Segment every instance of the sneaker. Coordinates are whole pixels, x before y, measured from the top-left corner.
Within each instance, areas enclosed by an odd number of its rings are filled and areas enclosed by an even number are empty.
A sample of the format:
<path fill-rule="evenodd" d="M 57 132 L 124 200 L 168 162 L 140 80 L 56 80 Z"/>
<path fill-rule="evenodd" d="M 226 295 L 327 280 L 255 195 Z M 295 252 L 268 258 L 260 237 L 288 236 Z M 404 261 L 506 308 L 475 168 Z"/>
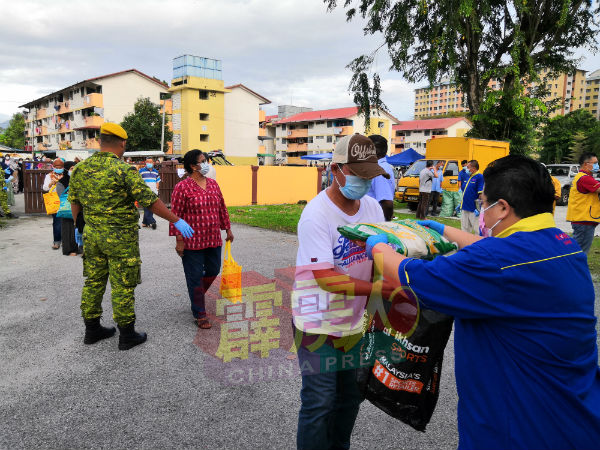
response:
<path fill-rule="evenodd" d="M 156 222 L 152 224 L 151 223 L 151 228 L 154 230 L 158 229 L 157 228 L 157 226 Z"/>

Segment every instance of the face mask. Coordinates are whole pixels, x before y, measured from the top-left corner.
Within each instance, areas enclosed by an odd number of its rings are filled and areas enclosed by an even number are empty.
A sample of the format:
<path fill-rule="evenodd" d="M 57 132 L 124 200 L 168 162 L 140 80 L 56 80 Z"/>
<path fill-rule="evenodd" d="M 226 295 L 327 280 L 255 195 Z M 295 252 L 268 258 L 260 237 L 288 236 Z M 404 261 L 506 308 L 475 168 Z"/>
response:
<path fill-rule="evenodd" d="M 200 172 L 202 175 L 206 175 L 209 172 L 210 168 L 209 164 L 205 162 L 201 163 L 200 164 Z"/>
<path fill-rule="evenodd" d="M 468 172 L 468 170 L 467 166 L 463 166 L 463 170 L 466 172 Z"/>
<path fill-rule="evenodd" d="M 74 170 L 70 170 L 68 173 L 69 178 L 71 175 L 72 175 L 73 171 Z"/>
<path fill-rule="evenodd" d="M 598 172 L 600 169 L 600 167 L 598 163 L 595 163 L 593 166 L 593 167 L 592 171 L 594 172 Z"/>
<path fill-rule="evenodd" d="M 52 170 L 57 174 L 62 174 L 64 172 L 64 168 L 59 168 L 61 169 L 55 168 Z"/>
<path fill-rule="evenodd" d="M 153 168 L 153 164 L 151 163 L 146 163 L 146 168 L 149 169 L 149 170 Z"/>
<path fill-rule="evenodd" d="M 357 176 L 349 175 L 344 175 L 346 181 L 344 186 L 342 187 L 336 177 L 336 182 L 337 182 L 341 192 L 347 199 L 352 200 L 358 200 L 363 197 L 367 194 L 371 187 L 372 180 L 366 180 L 361 178 Z"/>
<path fill-rule="evenodd" d="M 500 219 L 491 227 L 484 227 L 483 230 L 483 235 L 486 236 L 492 236 L 492 233 L 493 229 L 504 219 Z M 488 210 L 499 203 L 497 201 L 492 204 L 486 208 L 482 209 L 481 214 L 483 214 Z M 485 217 L 484 219 L 484 224 L 485 222 Z"/>

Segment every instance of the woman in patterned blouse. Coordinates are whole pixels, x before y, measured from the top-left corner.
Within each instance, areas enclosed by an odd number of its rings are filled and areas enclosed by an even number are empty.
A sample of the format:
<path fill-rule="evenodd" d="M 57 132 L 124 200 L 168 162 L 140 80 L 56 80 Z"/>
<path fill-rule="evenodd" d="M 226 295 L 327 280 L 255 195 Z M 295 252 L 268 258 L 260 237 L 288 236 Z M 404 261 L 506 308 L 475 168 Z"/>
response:
<path fill-rule="evenodd" d="M 169 236 L 176 236 L 176 251 L 182 260 L 193 315 L 199 328 L 207 329 L 212 327 L 206 316 L 204 295 L 220 272 L 222 239 L 220 230 L 225 230 L 227 234 L 226 239 L 233 242 L 234 237 L 231 231 L 228 212 L 220 189 L 216 181 L 205 176 L 209 171 L 206 155 L 199 150 L 191 150 L 184 155 L 184 167 L 189 176 L 175 186 L 171 198 L 171 206 L 172 212 L 186 221 L 196 231 L 191 238 L 184 238 L 178 230 L 171 224 L 169 230 Z"/>

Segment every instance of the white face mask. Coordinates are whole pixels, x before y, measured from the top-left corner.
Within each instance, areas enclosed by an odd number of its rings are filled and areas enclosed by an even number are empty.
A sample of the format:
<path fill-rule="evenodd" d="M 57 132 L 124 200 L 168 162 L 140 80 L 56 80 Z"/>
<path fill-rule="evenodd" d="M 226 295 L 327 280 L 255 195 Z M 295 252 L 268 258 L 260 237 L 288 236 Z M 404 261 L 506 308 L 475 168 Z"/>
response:
<path fill-rule="evenodd" d="M 487 232 L 486 235 L 490 235 L 491 237 L 493 229 L 504 219 L 500 219 L 491 227 L 484 227 L 484 232 Z M 499 203 L 497 201 L 490 205 L 486 208 L 482 209 L 481 214 L 483 214 L 488 210 Z M 485 222 L 485 216 L 484 218 L 484 224 Z"/>

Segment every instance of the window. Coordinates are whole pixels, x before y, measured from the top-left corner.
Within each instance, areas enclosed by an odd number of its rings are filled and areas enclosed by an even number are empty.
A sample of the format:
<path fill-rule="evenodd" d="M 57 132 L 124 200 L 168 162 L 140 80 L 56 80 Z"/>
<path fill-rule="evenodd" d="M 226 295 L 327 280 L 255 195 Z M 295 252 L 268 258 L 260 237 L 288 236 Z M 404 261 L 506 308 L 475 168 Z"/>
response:
<path fill-rule="evenodd" d="M 209 119 L 209 114 L 207 113 L 199 113 L 199 120 L 202 121 L 208 121 Z"/>
<path fill-rule="evenodd" d="M 426 136 L 430 136 L 430 130 L 424 130 L 424 135 Z"/>
<path fill-rule="evenodd" d="M 445 176 L 458 176 L 459 171 L 458 162 L 456 161 L 449 161 L 446 166 L 445 170 L 443 174 Z M 448 172 L 452 171 L 451 172 L 451 173 Z"/>
<path fill-rule="evenodd" d="M 286 129 L 286 124 L 283 124 L 282 126 L 282 130 L 285 131 Z"/>
<path fill-rule="evenodd" d="M 383 121 L 378 121 L 378 128 L 384 128 L 385 124 Z"/>
<path fill-rule="evenodd" d="M 317 121 L 316 123 L 317 125 L 321 125 L 325 123 L 324 121 Z"/>
<path fill-rule="evenodd" d="M 209 135 L 207 134 L 200 134 L 200 141 L 203 142 L 208 142 L 209 140 Z"/>
<path fill-rule="evenodd" d="M 333 126 L 333 122 L 331 121 L 327 121 L 327 127 L 330 128 Z M 330 142 L 329 140 L 328 142 Z"/>
<path fill-rule="evenodd" d="M 202 100 L 208 100 L 209 94 L 209 92 L 205 90 L 199 90 L 199 99 Z"/>
<path fill-rule="evenodd" d="M 314 128 L 314 122 L 309 122 L 308 127 L 310 129 Z"/>
<path fill-rule="evenodd" d="M 327 141 L 325 142 L 330 143 L 332 142 L 332 136 L 327 136 Z"/>
<path fill-rule="evenodd" d="M 324 136 L 315 136 L 315 139 L 324 139 Z"/>
<path fill-rule="evenodd" d="M 312 137 L 308 137 L 308 143 L 313 143 L 313 137 L 311 136 Z"/>

